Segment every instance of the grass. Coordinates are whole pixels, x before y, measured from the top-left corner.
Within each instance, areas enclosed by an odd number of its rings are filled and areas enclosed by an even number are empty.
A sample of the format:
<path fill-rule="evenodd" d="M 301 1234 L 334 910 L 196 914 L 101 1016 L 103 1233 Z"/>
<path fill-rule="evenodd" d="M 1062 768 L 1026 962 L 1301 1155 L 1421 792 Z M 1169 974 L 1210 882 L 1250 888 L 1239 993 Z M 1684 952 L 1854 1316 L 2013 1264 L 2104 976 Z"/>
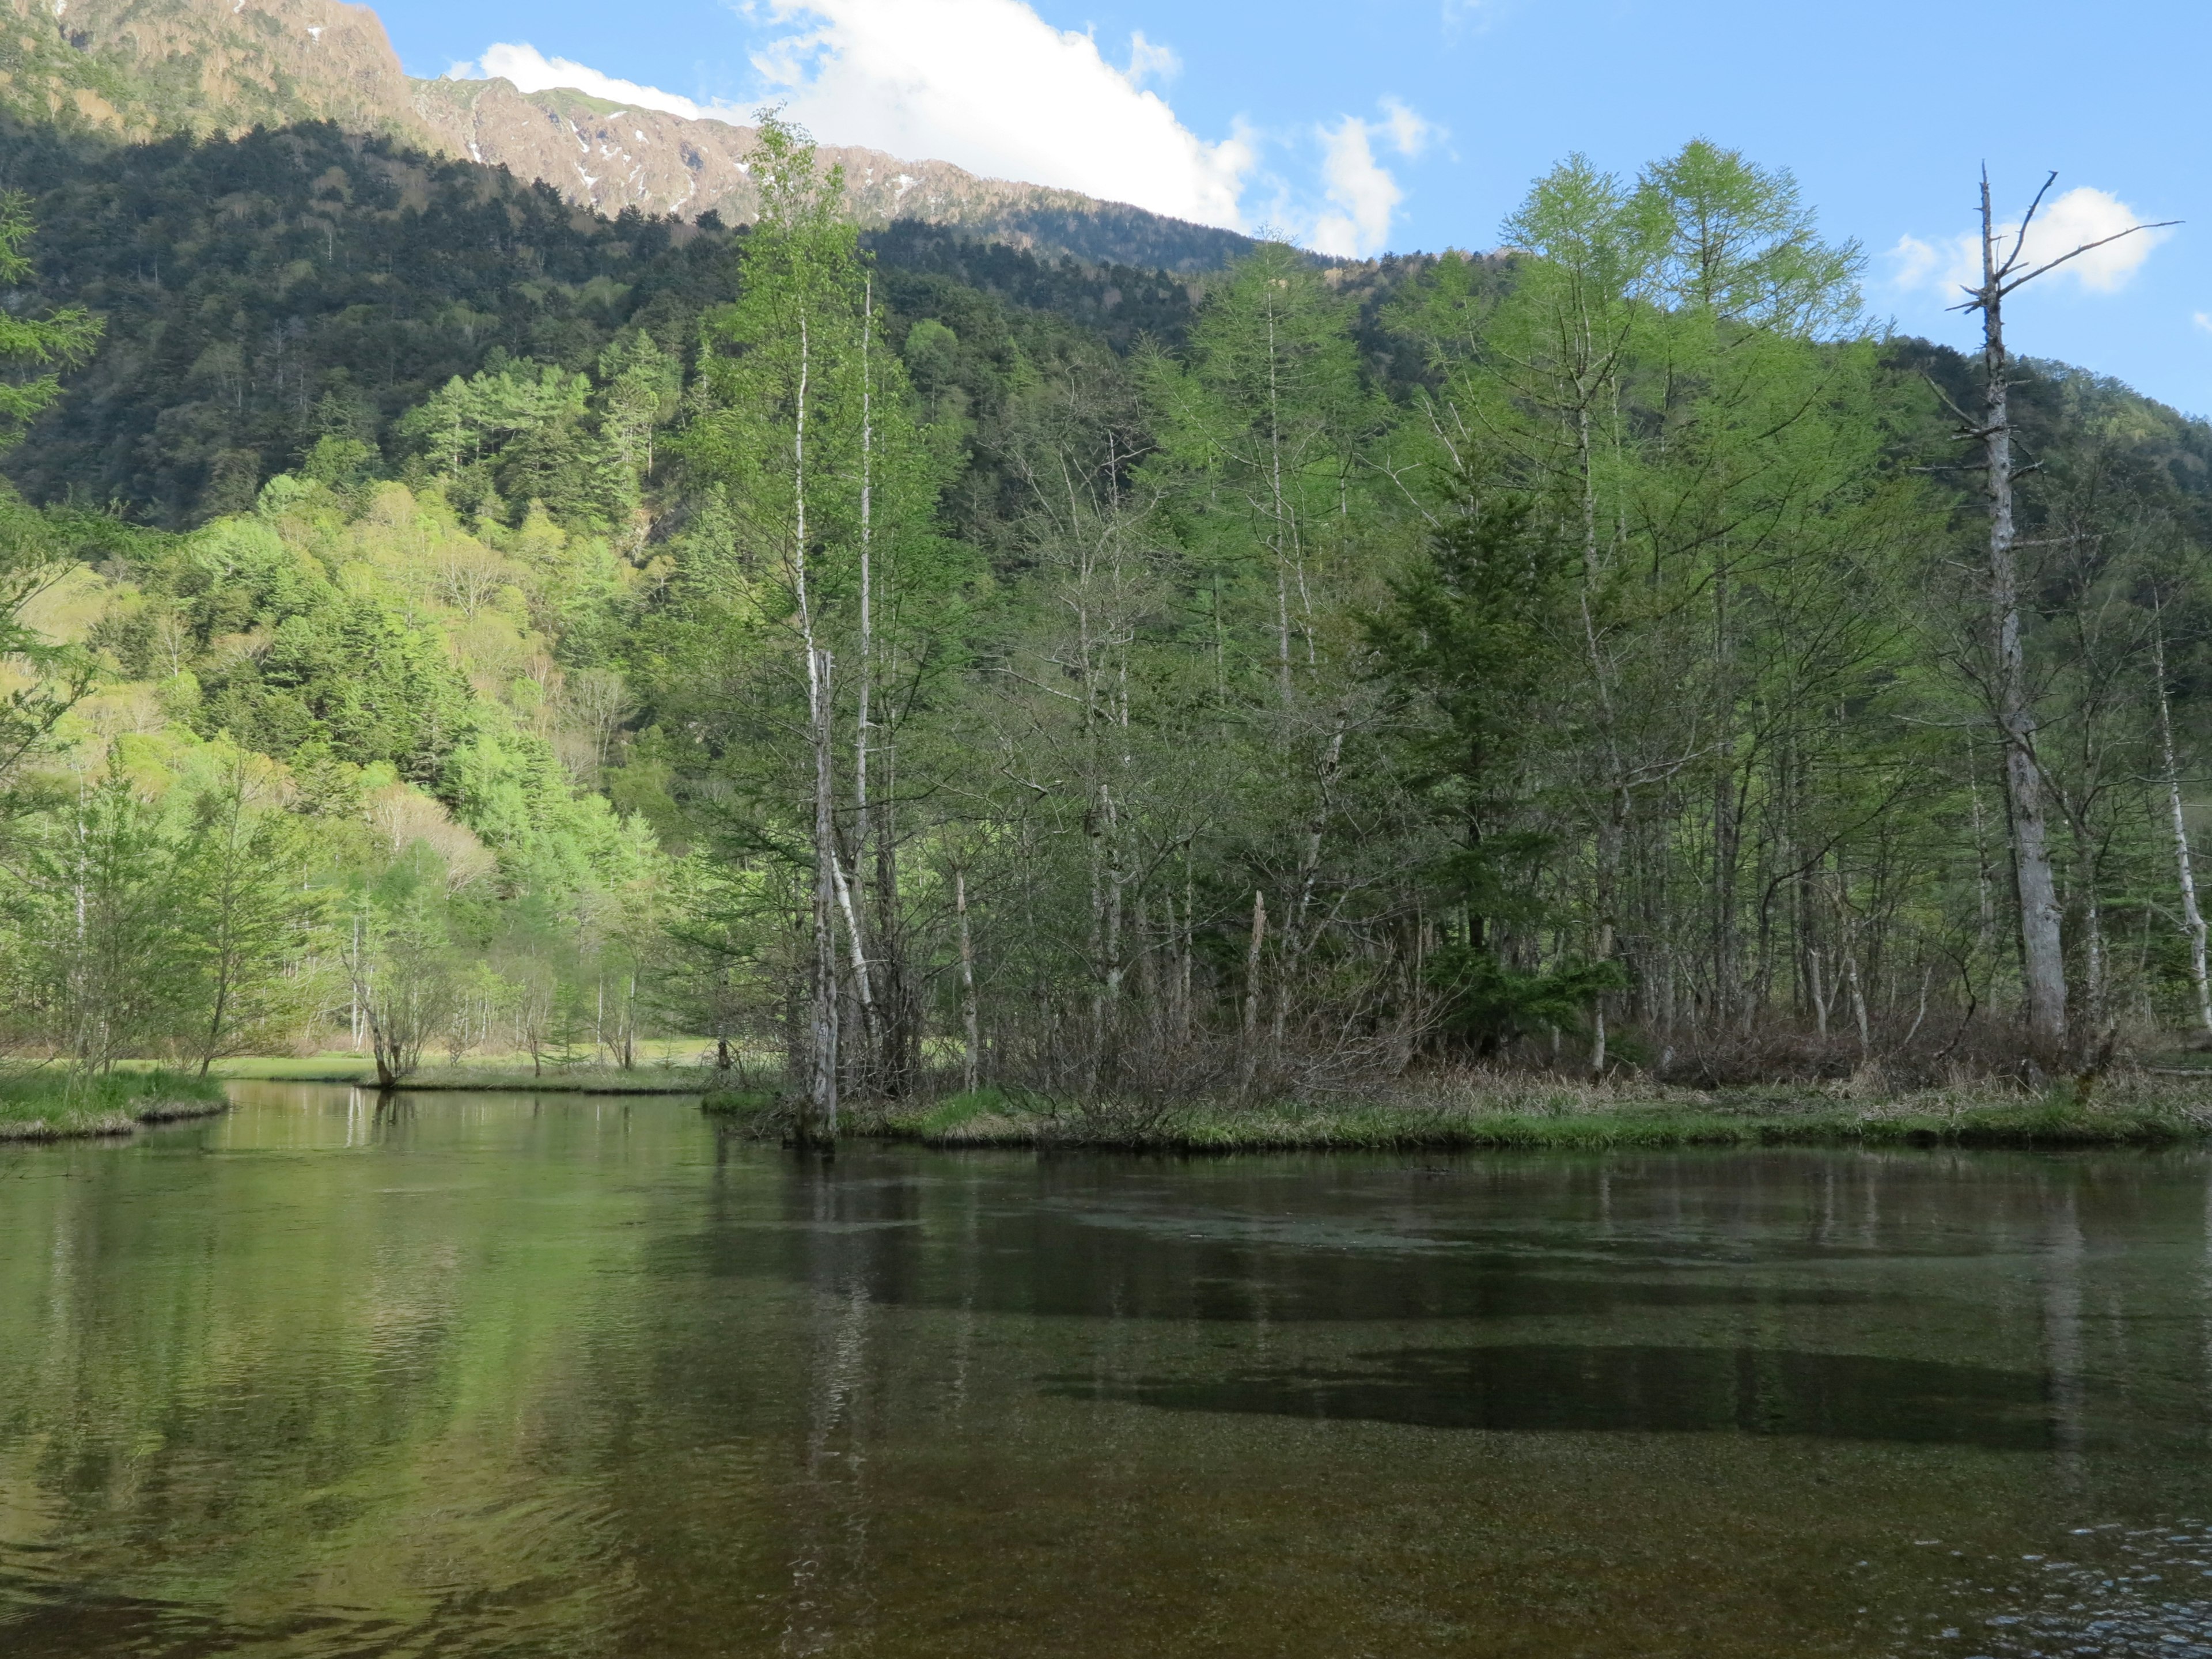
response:
<path fill-rule="evenodd" d="M 1157 1108 L 1133 1103 L 1073 1103 L 988 1089 L 913 1106 L 860 1102 L 848 1108 L 842 1131 L 853 1138 L 902 1139 L 939 1147 L 1087 1148 L 1151 1152 L 1588 1150 L 1800 1146 L 2048 1147 L 2157 1146 L 2212 1139 L 2212 1085 L 2136 1073 L 2106 1080 L 2102 1093 L 2085 1103 L 2072 1089 L 2036 1097 L 1993 1085 L 1856 1097 L 1850 1085 L 1696 1091 L 1644 1084 L 1597 1085 L 1481 1074 L 1427 1081 L 1385 1097 L 1306 1102 L 1200 1101 Z M 705 1107 L 764 1137 L 787 1131 L 791 1109 L 770 1092 L 710 1094 Z"/>
<path fill-rule="evenodd" d="M 670 1052 L 653 1063 L 642 1062 L 632 1069 L 596 1066 L 534 1069 L 526 1057 L 501 1056 L 472 1059 L 459 1065 L 426 1065 L 399 1085 L 409 1091 L 512 1091 L 627 1094 L 696 1093 L 712 1081 L 710 1073 Z M 245 1057 L 217 1062 L 215 1069 L 221 1077 L 240 1079 L 375 1085 L 374 1064 L 361 1054 L 340 1052 L 303 1057 Z"/>
<path fill-rule="evenodd" d="M 139 1126 L 218 1114 L 228 1107 L 221 1079 L 162 1070 L 118 1070 L 93 1077 L 59 1069 L 44 1069 L 0 1079 L 0 1140 L 36 1140 L 129 1133 Z"/>

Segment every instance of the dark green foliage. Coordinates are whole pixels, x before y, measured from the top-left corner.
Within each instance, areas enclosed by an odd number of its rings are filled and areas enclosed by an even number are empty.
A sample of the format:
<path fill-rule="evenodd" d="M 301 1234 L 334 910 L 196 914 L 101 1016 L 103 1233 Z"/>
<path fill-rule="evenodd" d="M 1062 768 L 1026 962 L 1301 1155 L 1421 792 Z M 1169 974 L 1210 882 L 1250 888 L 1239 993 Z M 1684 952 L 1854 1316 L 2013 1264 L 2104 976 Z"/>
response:
<path fill-rule="evenodd" d="M 905 220 L 861 237 L 861 243 L 887 275 L 884 296 L 895 310 L 910 315 L 938 315 L 933 298 L 958 289 L 988 297 L 1006 311 L 1050 313 L 1098 335 L 1123 352 L 1146 337 L 1164 344 L 1181 344 L 1189 326 L 1205 279 L 1121 262 L 1123 254 L 1096 265 L 1066 257 L 1050 261 L 1003 243 L 977 241 L 955 230 Z M 1209 270 L 1229 262 L 1226 256 L 1203 267 Z M 1249 243 L 1235 252 L 1249 252 Z"/>
<path fill-rule="evenodd" d="M 431 158 L 320 124 L 224 140 L 110 147 L 62 143 L 44 134 L 0 137 L 0 175 L 30 193 L 40 228 L 38 297 L 62 296 L 107 319 L 109 346 L 11 465 L 34 499 L 123 500 L 160 523 L 179 525 L 238 505 L 249 463 L 259 480 L 295 466 L 332 428 L 332 404 L 348 411 L 340 435 L 379 443 L 389 422 L 455 376 L 474 374 L 494 352 L 586 371 L 625 324 L 645 324 L 667 341 L 689 342 L 697 311 L 723 287 L 729 234 L 592 217 L 501 172 Z"/>
<path fill-rule="evenodd" d="M 9 465 L 34 501 L 126 501 L 136 514 L 173 527 L 244 507 L 263 480 L 302 465 L 320 438 L 336 434 L 378 446 L 394 466 L 411 446 L 392 437 L 390 423 L 450 381 L 514 359 L 589 372 L 624 331 L 639 329 L 688 358 L 701 313 L 730 292 L 732 246 L 744 239 L 709 215 L 696 226 L 629 214 L 601 220 L 500 170 L 422 155 L 388 141 L 313 123 L 234 138 L 122 146 L 39 130 L 0 132 L 0 179 L 27 192 L 39 230 L 34 301 L 65 302 L 106 319 L 106 349 Z M 948 286 L 1097 325 L 1122 348 L 1143 335 L 1176 338 L 1191 312 L 1186 281 L 1126 266 L 1092 267 L 974 243 L 944 230 L 901 223 L 867 239 L 887 272 L 911 267 L 914 283 L 887 282 L 884 301 L 894 311 L 925 315 Z M 571 436 L 544 440 L 501 493 L 515 507 L 547 489 Z M 597 484 L 580 510 L 608 515 L 609 493 Z"/>
<path fill-rule="evenodd" d="M 25 424 L 43 412 L 59 396 L 59 370 L 88 359 L 101 333 L 101 324 L 80 306 L 70 306 L 41 317 L 20 316 L 11 308 L 0 311 L 0 445 L 15 440 Z M 33 262 L 24 251 L 33 228 L 27 198 L 20 191 L 0 192 L 0 285 L 15 289 L 33 274 Z"/>
<path fill-rule="evenodd" d="M 1454 485 L 1424 554 L 1388 582 L 1390 604 L 1363 621 L 1373 668 L 1407 727 L 1404 751 L 1411 783 L 1460 823 L 1458 842 L 1439 872 L 1468 909 L 1473 944 L 1480 951 L 1491 918 L 1530 921 L 1534 871 L 1547 842 L 1525 824 L 1523 766 L 1527 747 L 1543 729 L 1547 692 L 1571 650 L 1570 554 L 1522 499 L 1486 494 L 1463 475 Z"/>
<path fill-rule="evenodd" d="M 1429 965 L 1430 983 L 1444 998 L 1437 1024 L 1441 1036 L 1479 1055 L 1488 1055 L 1517 1038 L 1537 1037 L 1553 1031 L 1580 1036 L 1598 996 L 1629 988 L 1629 976 L 1618 961 L 1593 963 L 1569 960 L 1542 971 L 1523 972 L 1501 963 L 1489 949 L 1454 944 L 1440 950 Z"/>
<path fill-rule="evenodd" d="M 2160 404 L 2108 377 L 2057 362 L 2026 358 L 2016 362 L 2011 413 L 2019 432 L 2014 442 L 2026 461 L 2049 465 L 2092 447 L 2104 449 L 2128 487 L 2186 507 L 2199 534 L 2212 531 L 2212 426 Z M 1956 349 L 1903 337 L 1887 344 L 1886 366 L 1902 381 L 1931 380 L 1943 395 L 1968 408 L 1979 398 L 1977 363 Z M 1914 449 L 1935 458 L 1970 459 L 1951 434 L 1954 423 L 1925 393 L 1911 402 L 1921 418 L 1910 439 Z"/>
<path fill-rule="evenodd" d="M 469 688 L 435 640 L 408 626 L 376 599 L 341 600 L 316 613 L 290 617 L 278 626 L 262 659 L 234 659 L 235 668 L 204 684 L 202 726 L 226 730 L 264 751 L 284 757 L 303 743 L 325 742 L 337 757 L 359 765 L 389 763 L 408 781 L 428 783 L 439 779 L 448 755 L 468 734 L 473 721 Z"/>

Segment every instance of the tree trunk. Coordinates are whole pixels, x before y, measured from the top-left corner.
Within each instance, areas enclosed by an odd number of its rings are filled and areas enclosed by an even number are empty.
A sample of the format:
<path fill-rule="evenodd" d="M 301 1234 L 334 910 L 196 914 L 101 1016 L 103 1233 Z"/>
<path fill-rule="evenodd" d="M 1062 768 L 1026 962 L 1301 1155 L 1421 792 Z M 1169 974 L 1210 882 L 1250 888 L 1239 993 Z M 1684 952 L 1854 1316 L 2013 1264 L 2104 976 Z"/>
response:
<path fill-rule="evenodd" d="M 881 1069 L 873 1064 L 882 1056 L 881 1026 L 872 991 L 870 965 L 850 886 L 833 848 L 831 863 L 837 903 L 846 922 L 852 972 L 861 1024 L 861 1071 L 864 1078 L 873 1069 L 879 1077 Z"/>
<path fill-rule="evenodd" d="M 2008 357 L 2003 340 L 2002 307 L 2006 288 L 1986 173 L 1982 184 L 1983 284 L 1976 297 L 1984 321 L 1984 401 L 1981 428 L 1990 515 L 1989 557 L 1997 720 L 2005 749 L 2005 776 L 2013 837 L 2029 1042 L 2038 1059 L 2049 1065 L 2062 1064 L 2067 1046 L 2067 991 L 2060 909 L 2048 847 L 2046 818 L 2021 632 L 2008 404 Z"/>
<path fill-rule="evenodd" d="M 1291 906 L 1282 933 L 1281 953 L 1283 969 L 1277 976 L 1273 1041 L 1279 1054 L 1284 1043 L 1293 974 L 1314 943 L 1309 923 L 1328 820 L 1340 768 L 1346 724 L 1340 715 L 1334 728 L 1317 774 L 1314 809 L 1308 820 L 1300 854 L 1296 902 Z"/>
<path fill-rule="evenodd" d="M 872 716 L 874 678 L 872 520 L 872 413 L 870 349 L 872 329 L 872 278 L 866 288 L 861 346 L 861 467 L 860 501 L 858 684 L 854 738 L 854 845 L 849 886 L 864 889 L 872 830 L 869 787 L 869 762 L 873 733 Z M 874 991 L 875 966 L 864 952 L 854 896 L 841 877 L 837 894 L 850 933 L 855 986 L 862 1022 L 863 1070 L 880 1083 L 890 1066 L 882 1022 L 878 1019 Z"/>
<path fill-rule="evenodd" d="M 909 1092 L 921 1060 L 921 1011 L 907 968 L 905 930 L 902 920 L 896 816 L 896 748 L 887 739 L 877 747 L 882 763 L 883 788 L 874 813 L 877 916 L 875 947 L 881 1030 L 880 1073 L 885 1091 L 899 1097 Z"/>
<path fill-rule="evenodd" d="M 959 949 L 962 1010 L 964 1035 L 963 1076 L 963 1092 L 972 1092 L 978 1087 L 979 1058 L 978 1015 L 974 971 L 974 948 L 969 924 L 964 871 L 956 866 L 953 872 Z"/>
<path fill-rule="evenodd" d="M 1176 998 L 1176 1033 L 1178 1042 L 1187 1044 L 1191 1038 L 1193 1025 L 1193 977 L 1194 934 L 1195 917 L 1194 882 L 1188 846 L 1185 855 L 1185 891 L 1177 951 Z"/>
<path fill-rule="evenodd" d="M 1257 1027 L 1261 996 L 1261 962 L 1267 927 L 1267 916 L 1263 891 L 1255 889 L 1247 961 L 1243 1027 L 1243 1051 L 1242 1072 L 1243 1085 L 1249 1090 L 1258 1066 Z"/>
<path fill-rule="evenodd" d="M 833 1141 L 837 1128 L 839 1035 L 838 981 L 836 954 L 834 910 L 839 881 L 835 841 L 830 678 L 832 662 L 828 651 L 809 650 L 811 727 L 816 767 L 813 835 L 816 861 L 813 897 L 812 1004 L 810 1024 L 810 1079 L 800 1138 L 811 1141 Z"/>
<path fill-rule="evenodd" d="M 2191 942 L 2191 971 L 2200 1019 L 2209 1036 L 2212 1036 L 2212 980 L 2208 979 L 2206 923 L 2198 902 L 2185 822 L 2176 750 L 2173 739 L 2161 620 L 2154 639 L 2162 760 L 2185 923 Z"/>
<path fill-rule="evenodd" d="M 1601 964 L 1613 959 L 1617 937 L 1616 911 L 1619 871 L 1626 835 L 1628 799 L 1627 785 L 1616 775 L 1609 816 L 1599 831 L 1596 907 L 1598 924 L 1595 961 Z M 1593 999 L 1590 1068 L 1592 1078 L 1602 1078 L 1608 1064 L 1607 994 L 1601 991 Z"/>

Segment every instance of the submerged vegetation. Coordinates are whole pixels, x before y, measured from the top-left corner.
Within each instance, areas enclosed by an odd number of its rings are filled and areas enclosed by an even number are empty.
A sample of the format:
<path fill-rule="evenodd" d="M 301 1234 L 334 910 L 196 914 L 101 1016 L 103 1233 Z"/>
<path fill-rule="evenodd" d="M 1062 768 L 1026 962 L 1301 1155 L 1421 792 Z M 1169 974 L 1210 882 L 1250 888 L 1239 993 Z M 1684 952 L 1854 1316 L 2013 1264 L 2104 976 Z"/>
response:
<path fill-rule="evenodd" d="M 2111 1105 L 2127 1055 L 2212 1023 L 2191 846 L 2206 726 L 2212 433 L 2086 374 L 2014 364 L 2010 421 L 2040 469 L 2021 481 L 2008 625 L 1950 405 L 1973 405 L 1978 371 L 1950 352 L 1881 336 L 1859 309 L 1857 250 L 1826 241 L 1789 178 L 1701 143 L 1624 179 L 1571 160 L 1536 182 L 1496 254 L 1331 268 L 1278 245 L 1198 282 L 1040 261 L 896 230 L 864 245 L 803 133 L 763 126 L 756 227 L 588 219 L 511 181 L 318 129 L 90 155 L 25 143 L 48 263 L 17 270 L 20 444 L 0 524 L 0 1042 L 87 1079 L 149 1059 L 211 1076 L 233 1058 L 345 1048 L 380 1085 L 591 1077 L 654 1088 L 653 1041 L 681 1036 L 728 1082 L 781 1087 L 794 1128 L 1196 1145 L 1671 1135 L 1678 1138 L 2194 1133 L 2186 1109 Z M 2033 900 L 2042 1024 L 2063 968 L 2065 1043 L 2021 1041 L 2021 756 L 2032 758 L 2051 898 Z M 1628 1091 L 1572 1110 L 1442 1105 L 1435 1090 L 1472 1064 L 1545 1090 Z M 2077 1115 L 2037 1104 L 2056 1075 L 2093 1079 Z M 1847 1079 L 1880 1076 L 1899 1104 L 1837 1103 Z M 1738 1112 L 1719 1091 L 1755 1085 L 1800 1103 Z"/>

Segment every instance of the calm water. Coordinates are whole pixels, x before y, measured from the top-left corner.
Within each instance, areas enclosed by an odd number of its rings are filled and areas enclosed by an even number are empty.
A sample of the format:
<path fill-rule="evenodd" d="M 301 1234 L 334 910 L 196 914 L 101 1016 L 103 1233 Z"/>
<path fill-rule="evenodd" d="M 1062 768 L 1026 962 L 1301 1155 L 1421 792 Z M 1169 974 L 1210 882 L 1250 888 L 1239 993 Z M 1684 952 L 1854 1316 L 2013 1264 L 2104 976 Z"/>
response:
<path fill-rule="evenodd" d="M 2203 1157 L 1900 1154 L 1148 1161 L 853 1149 L 828 1166 L 726 1139 L 684 1102 L 424 1095 L 385 1110 L 345 1090 L 248 1085 L 231 1117 L 117 1145 L 0 1150 L 0 1653 L 15 1656 L 1149 1655 L 2212 1655 L 2212 1162 Z"/>

